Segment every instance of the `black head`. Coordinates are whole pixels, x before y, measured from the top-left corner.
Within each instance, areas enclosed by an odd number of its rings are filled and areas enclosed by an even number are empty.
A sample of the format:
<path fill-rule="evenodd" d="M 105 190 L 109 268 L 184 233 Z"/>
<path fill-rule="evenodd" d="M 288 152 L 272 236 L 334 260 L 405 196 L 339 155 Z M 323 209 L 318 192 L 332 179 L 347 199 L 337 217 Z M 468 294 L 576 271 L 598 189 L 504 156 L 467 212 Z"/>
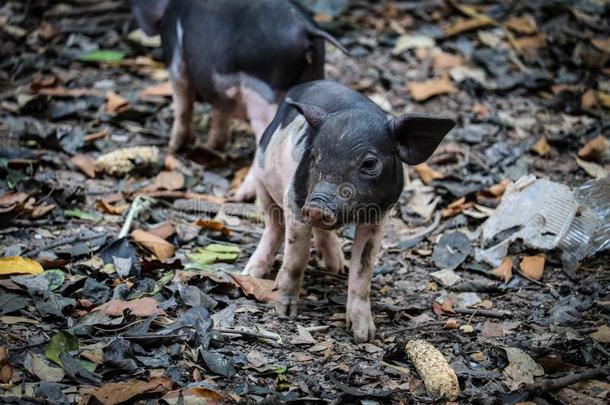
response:
<path fill-rule="evenodd" d="M 380 220 L 383 215 L 398 199 L 403 187 L 402 163 L 419 164 L 428 159 L 455 123 L 451 120 L 415 115 L 407 115 L 388 120 L 380 110 L 371 108 L 350 109 L 329 113 L 317 106 L 295 102 L 287 98 L 286 102 L 301 113 L 311 128 L 311 135 L 296 173 L 294 185 L 296 204 L 306 222 L 325 229 L 334 229 L 349 223 L 372 223 Z"/>

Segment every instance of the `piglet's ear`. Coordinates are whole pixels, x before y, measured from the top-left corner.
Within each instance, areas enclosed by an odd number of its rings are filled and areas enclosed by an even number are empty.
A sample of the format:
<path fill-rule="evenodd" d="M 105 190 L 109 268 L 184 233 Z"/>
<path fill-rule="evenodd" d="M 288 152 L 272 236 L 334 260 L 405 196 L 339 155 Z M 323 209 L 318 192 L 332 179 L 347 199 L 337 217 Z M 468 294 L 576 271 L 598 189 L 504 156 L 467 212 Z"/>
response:
<path fill-rule="evenodd" d="M 443 118 L 436 118 L 420 115 L 404 115 L 393 119 L 389 123 L 390 131 L 397 141 L 399 157 L 404 162 L 411 165 L 416 165 L 424 162 L 429 158 L 448 132 L 455 126 L 454 120 Z"/>
<path fill-rule="evenodd" d="M 285 99 L 286 103 L 298 110 L 300 114 L 304 116 L 304 117 L 308 123 L 312 128 L 317 129 L 321 126 L 327 114 L 323 109 L 317 106 L 310 104 L 296 102 L 289 97 Z"/>

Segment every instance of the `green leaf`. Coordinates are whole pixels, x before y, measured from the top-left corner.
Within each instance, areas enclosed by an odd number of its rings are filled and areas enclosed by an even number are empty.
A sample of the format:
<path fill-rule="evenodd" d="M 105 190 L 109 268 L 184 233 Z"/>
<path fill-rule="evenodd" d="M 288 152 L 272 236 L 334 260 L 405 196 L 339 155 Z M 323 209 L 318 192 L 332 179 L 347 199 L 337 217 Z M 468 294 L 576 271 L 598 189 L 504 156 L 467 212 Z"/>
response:
<path fill-rule="evenodd" d="M 81 365 L 87 370 L 92 373 L 96 371 L 95 370 L 97 366 L 97 364 L 86 360 L 78 360 Z"/>
<path fill-rule="evenodd" d="M 204 250 L 212 252 L 225 253 L 240 253 L 240 248 L 237 246 L 221 244 L 211 244 L 206 246 L 202 249 Z"/>
<path fill-rule="evenodd" d="M 65 331 L 61 331 L 52 337 L 46 350 L 45 351 L 45 356 L 50 360 L 59 365 L 63 367 L 63 364 L 60 359 L 60 355 L 61 353 L 74 351 L 79 349 L 79 345 L 77 337 Z"/>
<path fill-rule="evenodd" d="M 100 50 L 96 51 L 93 51 L 80 56 L 79 60 L 86 62 L 105 62 L 114 63 L 122 61 L 124 59 L 126 52 L 122 51 L 110 50 Z"/>
<path fill-rule="evenodd" d="M 99 223 L 103 218 L 102 214 L 95 212 L 88 212 L 76 209 L 77 210 L 66 210 L 64 211 L 64 215 L 70 217 L 74 217 L 86 220 L 90 220 L 96 223 Z"/>
<path fill-rule="evenodd" d="M 43 275 L 49 282 L 49 290 L 53 291 L 61 287 L 65 280 L 65 275 L 63 271 L 59 269 L 51 269 L 44 272 Z"/>

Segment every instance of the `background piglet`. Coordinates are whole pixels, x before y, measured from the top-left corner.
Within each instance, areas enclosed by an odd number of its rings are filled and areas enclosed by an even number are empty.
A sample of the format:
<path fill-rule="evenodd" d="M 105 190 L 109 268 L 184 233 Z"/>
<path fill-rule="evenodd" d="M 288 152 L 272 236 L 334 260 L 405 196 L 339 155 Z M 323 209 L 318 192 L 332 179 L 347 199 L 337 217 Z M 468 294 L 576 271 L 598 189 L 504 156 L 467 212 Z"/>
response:
<path fill-rule="evenodd" d="M 277 103 L 292 85 L 324 77 L 324 38 L 347 52 L 336 40 L 316 26 L 315 22 L 295 2 L 283 0 L 130 0 L 134 15 L 142 29 L 149 35 L 161 34 L 164 55 L 170 74 L 174 100 L 175 115 L 169 145 L 171 150 L 177 150 L 194 140 L 191 125 L 194 99 L 211 103 L 213 108 L 207 146 L 217 150 L 226 146 L 230 117 L 248 118 L 258 140 L 275 115 Z M 248 175 L 234 198 L 241 200 L 253 197 L 255 192 L 252 175 Z"/>
<path fill-rule="evenodd" d="M 288 93 L 272 123 L 262 137 L 256 160 L 256 180 L 258 197 L 266 213 L 266 226 L 258 247 L 243 272 L 261 278 L 269 271 L 281 242 L 285 242 L 283 263 L 275 281 L 279 293 L 276 308 L 280 315 L 294 315 L 309 254 L 312 232 L 317 250 L 324 258 L 326 267 L 332 271 L 339 271 L 343 265 L 343 255 L 339 238 L 334 230 L 347 224 L 356 224 L 356 236 L 352 246 L 346 313 L 347 323 L 352 329 L 357 342 L 371 340 L 375 331 L 369 300 L 371 275 L 380 244 L 384 217 L 400 196 L 403 186 L 402 163 L 419 164 L 427 159 L 454 125 L 453 120 L 415 115 L 406 115 L 390 119 L 385 112 L 364 96 L 340 84 L 330 81 L 316 81 L 297 86 Z"/>

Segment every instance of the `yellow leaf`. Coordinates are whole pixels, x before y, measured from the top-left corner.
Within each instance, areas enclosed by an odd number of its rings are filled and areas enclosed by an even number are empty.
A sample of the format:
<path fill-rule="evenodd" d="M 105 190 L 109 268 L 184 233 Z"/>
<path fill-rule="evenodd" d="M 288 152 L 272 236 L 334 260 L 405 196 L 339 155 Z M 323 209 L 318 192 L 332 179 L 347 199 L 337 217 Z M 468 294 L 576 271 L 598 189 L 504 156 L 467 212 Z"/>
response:
<path fill-rule="evenodd" d="M 0 258 L 0 275 L 21 274 L 39 274 L 44 271 L 42 266 L 37 262 L 31 259 L 18 256 L 14 256 L 12 257 Z"/>

